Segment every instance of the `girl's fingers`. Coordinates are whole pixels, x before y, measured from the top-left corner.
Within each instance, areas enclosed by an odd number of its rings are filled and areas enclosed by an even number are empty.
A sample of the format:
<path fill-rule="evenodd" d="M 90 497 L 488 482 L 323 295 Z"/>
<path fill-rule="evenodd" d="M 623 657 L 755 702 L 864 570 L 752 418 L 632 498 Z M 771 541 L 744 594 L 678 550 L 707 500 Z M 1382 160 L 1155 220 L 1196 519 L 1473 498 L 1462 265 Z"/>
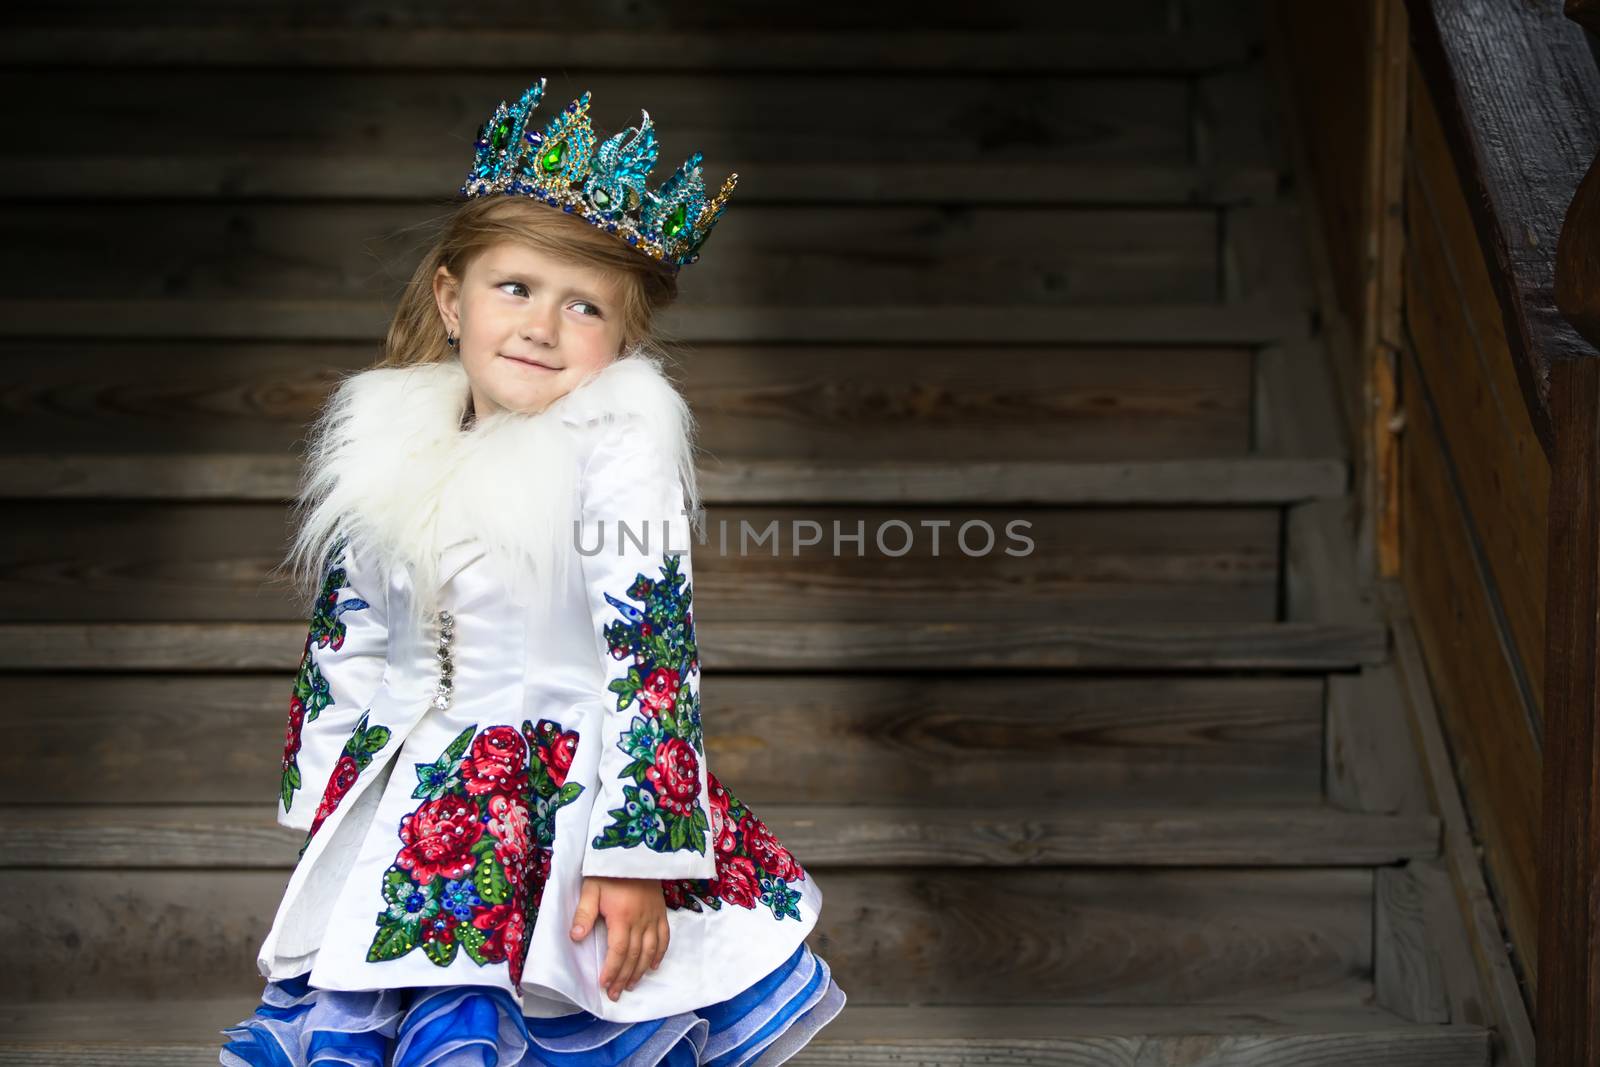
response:
<path fill-rule="evenodd" d="M 657 932 L 652 925 L 643 931 L 641 939 L 641 955 L 636 972 L 628 986 L 630 990 L 634 988 L 642 978 L 656 955 Z"/>
<path fill-rule="evenodd" d="M 638 971 L 640 959 L 642 955 L 642 929 L 635 927 L 630 930 L 626 961 L 617 982 L 617 998 L 629 987 Z"/>
<path fill-rule="evenodd" d="M 590 931 L 597 913 L 597 905 L 601 883 L 591 878 L 585 878 L 581 886 L 579 902 L 574 914 L 573 925 L 570 936 L 577 940 L 582 940 Z"/>
<path fill-rule="evenodd" d="M 667 919 L 663 917 L 658 922 L 657 952 L 651 965 L 652 969 L 658 969 L 666 954 L 670 938 L 670 925 Z"/>
<path fill-rule="evenodd" d="M 607 953 L 601 972 L 600 981 L 601 987 L 609 989 L 613 984 L 613 979 L 618 969 L 622 964 L 626 948 L 626 941 L 620 938 L 609 938 Z"/>
<path fill-rule="evenodd" d="M 614 1000 L 618 999 L 625 985 L 627 976 L 630 970 L 630 960 L 633 949 L 633 943 L 637 935 L 633 927 L 628 927 L 625 936 L 618 937 L 618 965 L 607 987 L 607 993 Z"/>

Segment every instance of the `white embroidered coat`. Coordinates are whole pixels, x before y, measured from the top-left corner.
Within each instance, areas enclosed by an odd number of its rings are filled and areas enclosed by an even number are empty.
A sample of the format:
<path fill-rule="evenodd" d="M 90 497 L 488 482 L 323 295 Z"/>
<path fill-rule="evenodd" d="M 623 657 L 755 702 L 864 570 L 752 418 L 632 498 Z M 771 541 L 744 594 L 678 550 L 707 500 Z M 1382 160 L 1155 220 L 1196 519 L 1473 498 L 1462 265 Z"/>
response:
<path fill-rule="evenodd" d="M 529 1016 L 561 1015 L 580 1007 L 608 1020 L 638 1022 L 728 999 L 783 962 L 814 927 L 823 898 L 816 882 L 752 812 L 709 773 L 701 724 L 699 659 L 694 637 L 689 513 L 696 507 L 689 410 L 652 356 L 634 350 L 535 416 L 499 411 L 461 430 L 470 390 L 459 361 L 361 371 L 342 380 L 314 430 L 302 497 L 301 540 L 325 569 L 291 703 L 278 822 L 309 833 L 257 962 L 264 978 L 284 979 L 308 972 L 312 986 L 346 990 L 471 983 L 506 988 Z M 568 936 L 583 874 L 662 879 L 671 943 L 662 964 L 613 1002 L 598 983 L 608 944 L 602 919 L 580 943 Z"/>

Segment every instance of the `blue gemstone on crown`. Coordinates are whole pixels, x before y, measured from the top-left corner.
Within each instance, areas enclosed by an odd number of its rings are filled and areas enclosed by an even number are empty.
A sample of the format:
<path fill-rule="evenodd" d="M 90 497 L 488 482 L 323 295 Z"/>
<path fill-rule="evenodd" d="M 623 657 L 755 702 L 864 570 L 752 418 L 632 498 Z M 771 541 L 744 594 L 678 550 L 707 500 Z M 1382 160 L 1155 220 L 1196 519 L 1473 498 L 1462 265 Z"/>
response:
<path fill-rule="evenodd" d="M 739 176 L 730 173 L 715 197 L 708 197 L 701 170 L 702 154 L 696 151 L 655 190 L 648 189 L 647 177 L 659 154 L 649 113 L 641 111 L 642 121 L 598 144 L 588 117 L 590 94 L 586 91 L 540 129 L 534 128 L 532 113 L 542 98 L 547 79 L 541 77 L 513 106 L 502 102 L 481 129 L 476 142 L 474 165 L 460 191 L 467 198 L 499 193 L 527 196 L 575 214 L 598 226 L 605 220 L 607 232 L 622 234 L 630 245 L 675 269 L 699 259 L 699 250 L 722 215 Z"/>

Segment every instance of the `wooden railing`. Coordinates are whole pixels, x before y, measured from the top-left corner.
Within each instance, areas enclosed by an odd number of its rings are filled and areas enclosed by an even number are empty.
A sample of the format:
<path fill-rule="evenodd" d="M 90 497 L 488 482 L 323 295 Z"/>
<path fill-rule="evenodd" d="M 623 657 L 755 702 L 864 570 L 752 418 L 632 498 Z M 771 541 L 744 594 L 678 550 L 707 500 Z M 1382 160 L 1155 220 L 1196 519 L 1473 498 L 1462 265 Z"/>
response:
<path fill-rule="evenodd" d="M 1407 0 L 1418 61 L 1442 115 L 1496 292 L 1525 405 L 1552 467 L 1548 537 L 1545 704 L 1542 737 L 1542 802 L 1539 862 L 1537 1061 L 1540 1067 L 1589 1067 L 1600 1062 L 1600 795 L 1600 673 L 1600 492 L 1600 255 L 1600 189 L 1594 166 L 1600 142 L 1600 71 L 1583 29 L 1564 15 L 1594 23 L 1596 3 L 1569 2 L 1566 10 L 1509 0 Z"/>

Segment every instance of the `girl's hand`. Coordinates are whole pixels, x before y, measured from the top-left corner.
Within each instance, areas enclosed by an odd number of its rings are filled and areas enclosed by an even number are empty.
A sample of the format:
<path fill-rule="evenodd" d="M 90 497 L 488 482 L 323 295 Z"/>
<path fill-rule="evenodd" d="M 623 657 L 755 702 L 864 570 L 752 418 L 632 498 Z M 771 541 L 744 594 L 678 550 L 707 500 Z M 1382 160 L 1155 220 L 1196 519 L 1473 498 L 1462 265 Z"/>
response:
<path fill-rule="evenodd" d="M 584 876 L 570 935 L 573 940 L 580 941 L 587 935 L 597 914 L 604 919 L 608 933 L 608 951 L 599 982 L 616 1001 L 625 989 L 632 990 L 647 969 L 658 968 L 668 946 L 669 928 L 662 886 L 659 880 L 596 876 Z"/>

